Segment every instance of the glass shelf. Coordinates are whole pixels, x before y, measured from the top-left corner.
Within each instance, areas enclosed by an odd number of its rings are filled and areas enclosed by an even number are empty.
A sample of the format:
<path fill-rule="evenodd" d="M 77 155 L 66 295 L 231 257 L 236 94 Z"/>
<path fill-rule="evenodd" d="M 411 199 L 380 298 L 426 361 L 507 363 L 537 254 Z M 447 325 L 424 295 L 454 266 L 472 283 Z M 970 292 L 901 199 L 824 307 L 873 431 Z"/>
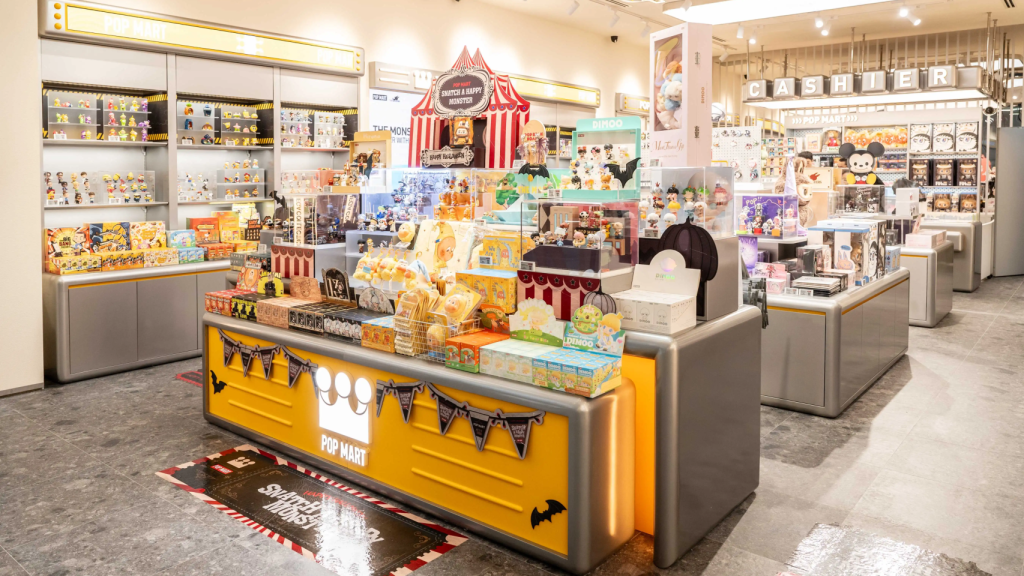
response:
<path fill-rule="evenodd" d="M 108 208 L 113 209 L 129 207 L 132 208 L 147 208 L 153 206 L 166 206 L 169 202 L 143 202 L 133 203 L 111 204 L 80 204 L 44 206 L 44 210 L 57 210 L 80 209 L 97 209 Z"/>

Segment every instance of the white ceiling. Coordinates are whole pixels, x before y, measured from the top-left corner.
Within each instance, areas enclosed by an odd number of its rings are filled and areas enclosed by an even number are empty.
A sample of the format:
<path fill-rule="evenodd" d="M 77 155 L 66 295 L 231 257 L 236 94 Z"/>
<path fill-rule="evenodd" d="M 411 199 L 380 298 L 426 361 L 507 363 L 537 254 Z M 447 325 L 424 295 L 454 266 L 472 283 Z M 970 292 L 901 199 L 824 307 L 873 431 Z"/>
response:
<path fill-rule="evenodd" d="M 1001 27 L 1024 23 L 1024 0 L 906 0 L 906 6 L 923 22 L 915 27 L 907 19 L 898 17 L 897 11 L 904 1 L 893 0 L 879 4 L 822 12 L 822 18 L 834 17 L 831 35 L 824 38 L 814 24 L 815 13 L 775 18 L 744 23 L 745 39 L 736 39 L 737 24 L 715 25 L 713 35 L 722 42 L 716 42 L 715 53 L 720 55 L 723 43 L 734 53 L 746 50 L 751 33 L 756 33 L 758 51 L 763 44 L 766 50 L 812 46 L 849 41 L 853 26 L 858 41 L 864 33 L 869 39 L 943 33 L 958 31 L 984 29 L 988 11 Z M 651 21 L 654 30 L 679 23 L 678 19 L 662 13 L 663 4 L 646 0 L 577 0 L 581 6 L 570 16 L 566 13 L 573 0 L 462 0 L 485 2 L 605 36 L 618 35 L 620 44 L 646 45 L 648 40 L 640 35 L 645 23 L 638 17 Z M 622 15 L 615 27 L 609 27 L 613 7 Z M 694 0 L 695 6 L 723 0 Z M 1007 2 L 1019 4 L 1016 8 L 1007 8 Z"/>

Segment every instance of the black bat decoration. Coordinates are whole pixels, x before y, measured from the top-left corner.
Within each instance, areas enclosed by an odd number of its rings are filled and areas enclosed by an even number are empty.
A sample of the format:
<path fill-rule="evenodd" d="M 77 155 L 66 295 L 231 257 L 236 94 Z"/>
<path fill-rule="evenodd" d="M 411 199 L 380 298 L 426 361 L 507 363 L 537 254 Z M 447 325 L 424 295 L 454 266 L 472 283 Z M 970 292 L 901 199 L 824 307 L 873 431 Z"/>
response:
<path fill-rule="evenodd" d="M 212 384 L 215 394 L 220 392 L 226 387 L 227 383 L 223 381 L 219 381 L 216 376 L 215 372 L 211 371 Z"/>
<path fill-rule="evenodd" d="M 639 166 L 640 158 L 635 158 L 626 164 L 625 170 L 621 169 L 618 164 L 608 164 L 607 168 L 612 175 L 620 182 L 623 187 L 625 187 L 626 183 L 633 178 L 634 174 Z"/>
<path fill-rule="evenodd" d="M 274 214 L 274 219 L 277 220 L 284 221 L 288 219 L 289 215 L 289 209 L 285 199 L 278 195 L 277 190 L 272 190 L 269 195 L 280 207 L 275 209 Z"/>
<path fill-rule="evenodd" d="M 518 174 L 524 174 L 533 175 L 534 177 L 541 176 L 548 179 L 550 175 L 546 166 L 542 164 L 535 165 L 525 164 L 519 170 Z"/>
<path fill-rule="evenodd" d="M 546 502 L 548 506 L 547 510 L 543 512 L 539 512 L 535 506 L 531 514 L 531 526 L 535 529 L 539 524 L 541 522 L 545 520 L 551 522 L 552 515 L 566 511 L 566 507 L 556 500 L 548 499 Z"/>

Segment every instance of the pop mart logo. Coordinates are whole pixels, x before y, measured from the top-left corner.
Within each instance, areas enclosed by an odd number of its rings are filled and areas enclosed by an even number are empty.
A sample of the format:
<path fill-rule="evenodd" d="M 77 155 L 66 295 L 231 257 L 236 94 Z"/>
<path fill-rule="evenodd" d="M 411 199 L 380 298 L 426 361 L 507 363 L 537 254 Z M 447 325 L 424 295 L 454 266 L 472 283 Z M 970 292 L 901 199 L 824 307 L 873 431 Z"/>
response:
<path fill-rule="evenodd" d="M 320 428 L 337 434 L 348 440 L 365 445 L 369 444 L 370 413 L 369 406 L 373 397 L 373 387 L 367 379 L 360 377 L 353 382 L 347 373 L 340 372 L 332 379 L 330 372 L 325 367 L 319 367 L 314 376 L 314 383 L 316 387 L 318 400 L 318 415 Z M 329 454 L 360 466 L 366 466 L 367 450 L 356 445 L 328 434 L 321 434 L 321 450 Z"/>

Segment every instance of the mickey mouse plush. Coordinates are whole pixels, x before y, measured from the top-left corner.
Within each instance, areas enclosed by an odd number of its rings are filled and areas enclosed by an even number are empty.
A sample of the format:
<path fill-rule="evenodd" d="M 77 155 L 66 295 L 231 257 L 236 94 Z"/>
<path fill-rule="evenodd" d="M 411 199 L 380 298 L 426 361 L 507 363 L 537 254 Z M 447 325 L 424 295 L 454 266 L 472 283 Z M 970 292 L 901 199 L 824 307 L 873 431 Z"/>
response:
<path fill-rule="evenodd" d="M 849 172 L 843 176 L 848 184 L 860 184 L 873 185 L 882 181 L 873 171 L 875 160 L 883 155 L 885 151 L 884 145 L 878 142 L 872 142 L 864 149 L 858 149 L 853 143 L 845 143 L 839 149 L 839 155 L 847 161 Z"/>

